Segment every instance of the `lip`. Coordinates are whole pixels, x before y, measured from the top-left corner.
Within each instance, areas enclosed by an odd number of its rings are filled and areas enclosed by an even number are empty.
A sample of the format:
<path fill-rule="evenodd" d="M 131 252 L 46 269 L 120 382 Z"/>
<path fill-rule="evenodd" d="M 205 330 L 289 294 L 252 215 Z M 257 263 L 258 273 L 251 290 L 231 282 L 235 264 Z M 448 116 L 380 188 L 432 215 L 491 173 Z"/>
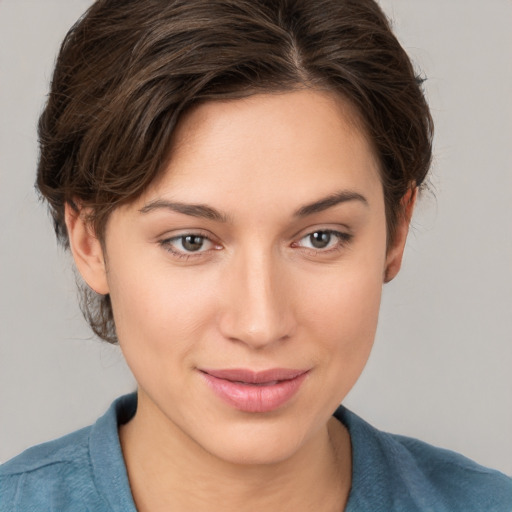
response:
<path fill-rule="evenodd" d="M 254 371 L 247 369 L 199 369 L 202 376 L 214 393 L 226 403 L 239 410 L 245 412 L 261 413 L 275 410 L 283 406 L 297 393 L 308 374 L 310 370 L 298 369 L 275 368 L 262 371 Z"/>

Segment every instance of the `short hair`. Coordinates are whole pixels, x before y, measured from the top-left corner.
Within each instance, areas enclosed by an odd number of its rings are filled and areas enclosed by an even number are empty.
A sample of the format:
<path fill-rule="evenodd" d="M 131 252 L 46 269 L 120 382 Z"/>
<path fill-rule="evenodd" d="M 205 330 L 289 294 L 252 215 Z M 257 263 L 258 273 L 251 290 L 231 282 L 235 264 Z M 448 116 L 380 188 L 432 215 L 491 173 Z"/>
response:
<path fill-rule="evenodd" d="M 432 158 L 433 123 L 422 89 L 422 79 L 416 75 L 410 60 L 391 30 L 389 21 L 374 0 L 97 0 L 70 30 L 63 41 L 56 64 L 46 105 L 39 121 L 40 156 L 37 175 L 37 188 L 48 202 L 58 239 L 68 248 L 69 241 L 64 218 L 65 203 L 78 210 L 77 201 L 91 212 L 90 221 L 100 241 L 104 241 L 105 226 L 110 213 L 119 206 L 136 199 L 161 171 L 169 155 L 171 138 L 182 113 L 201 102 L 244 97 L 258 93 L 285 91 L 306 87 L 325 88 L 340 95 L 355 107 L 379 161 L 385 202 L 388 243 L 392 240 L 399 217 L 403 211 L 402 199 L 408 190 L 424 183 Z M 110 297 L 97 295 L 85 286 L 82 291 L 81 308 L 94 332 L 106 341 L 115 342 L 116 336 Z"/>

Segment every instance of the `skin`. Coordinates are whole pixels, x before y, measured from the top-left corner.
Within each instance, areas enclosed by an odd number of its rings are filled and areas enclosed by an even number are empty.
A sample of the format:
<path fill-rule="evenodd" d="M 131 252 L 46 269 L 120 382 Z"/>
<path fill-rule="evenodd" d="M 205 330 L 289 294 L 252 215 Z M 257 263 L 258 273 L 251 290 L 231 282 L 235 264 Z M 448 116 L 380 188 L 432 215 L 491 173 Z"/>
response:
<path fill-rule="evenodd" d="M 182 119 L 175 134 L 168 166 L 139 199 L 114 211 L 108 221 L 103 249 L 83 217 L 67 207 L 66 218 L 74 259 L 85 281 L 100 294 L 110 293 L 120 345 L 138 383 L 139 406 L 135 417 L 119 431 L 134 499 L 139 510 L 183 509 L 188 510 L 339 510 L 348 498 L 351 478 L 351 451 L 349 434 L 331 415 L 362 373 L 375 337 L 383 281 L 392 279 L 399 270 L 415 195 L 404 197 L 405 214 L 399 223 L 393 247 L 386 247 L 386 218 L 378 162 L 350 104 L 331 94 L 311 89 L 277 94 L 254 95 L 246 99 L 207 103 L 193 109 Z M 266 413 L 243 412 L 221 401 L 205 383 L 199 370 L 205 368 L 279 368 L 308 369 L 308 374 L 298 392 L 282 407 Z M 200 218 L 189 208 L 177 212 L 166 203 L 201 204 L 217 210 L 222 218 Z M 340 194 L 346 199 L 314 212 L 303 207 Z M 180 235 L 204 236 L 187 252 Z M 328 241 L 324 247 L 315 246 L 312 234 L 321 232 Z"/>

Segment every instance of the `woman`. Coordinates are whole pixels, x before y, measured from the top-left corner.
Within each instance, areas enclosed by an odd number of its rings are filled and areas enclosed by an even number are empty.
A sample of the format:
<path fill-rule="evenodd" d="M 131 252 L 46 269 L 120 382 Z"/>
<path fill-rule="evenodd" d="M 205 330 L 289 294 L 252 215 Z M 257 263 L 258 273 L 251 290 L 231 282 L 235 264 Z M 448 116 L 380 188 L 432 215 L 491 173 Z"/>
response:
<path fill-rule="evenodd" d="M 512 503 L 512 480 L 460 457 L 413 440 L 381 433 L 339 405 L 362 372 L 374 339 L 382 285 L 397 275 L 418 190 L 424 182 L 431 159 L 432 120 L 413 69 L 378 6 L 372 1 L 223 1 L 189 0 L 185 2 L 97 2 L 67 36 L 58 59 L 48 103 L 40 121 L 41 154 L 37 186 L 50 205 L 58 238 L 70 249 L 85 284 L 83 307 L 92 329 L 104 340 L 118 342 L 138 384 L 137 394 L 121 398 L 94 426 L 25 452 L 1 468 L 2 509 L 181 510 L 509 510 Z"/>

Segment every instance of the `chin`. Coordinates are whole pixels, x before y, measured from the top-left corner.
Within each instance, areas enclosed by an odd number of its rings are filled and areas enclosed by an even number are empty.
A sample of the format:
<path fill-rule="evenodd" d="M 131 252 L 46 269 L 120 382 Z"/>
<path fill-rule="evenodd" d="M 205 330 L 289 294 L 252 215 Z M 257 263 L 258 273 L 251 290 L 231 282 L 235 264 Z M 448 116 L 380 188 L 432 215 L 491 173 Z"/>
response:
<path fill-rule="evenodd" d="M 232 464 L 249 466 L 254 465 L 271 465 L 281 463 L 293 457 L 305 443 L 306 436 L 296 426 L 290 426 L 289 422 L 278 422 L 278 424 L 257 424 L 231 425 L 224 428 L 216 429 L 216 432 L 211 432 L 204 444 L 201 443 L 203 448 L 216 458 Z"/>
<path fill-rule="evenodd" d="M 285 444 L 281 442 L 275 442 L 271 440 L 263 440 L 257 444 L 250 440 L 245 439 L 238 442 L 230 440 L 224 445 L 216 446 L 214 456 L 230 464 L 246 466 L 266 466 L 278 464 L 290 459 L 297 452 L 300 447 L 300 443 L 292 444 L 289 441 Z"/>

